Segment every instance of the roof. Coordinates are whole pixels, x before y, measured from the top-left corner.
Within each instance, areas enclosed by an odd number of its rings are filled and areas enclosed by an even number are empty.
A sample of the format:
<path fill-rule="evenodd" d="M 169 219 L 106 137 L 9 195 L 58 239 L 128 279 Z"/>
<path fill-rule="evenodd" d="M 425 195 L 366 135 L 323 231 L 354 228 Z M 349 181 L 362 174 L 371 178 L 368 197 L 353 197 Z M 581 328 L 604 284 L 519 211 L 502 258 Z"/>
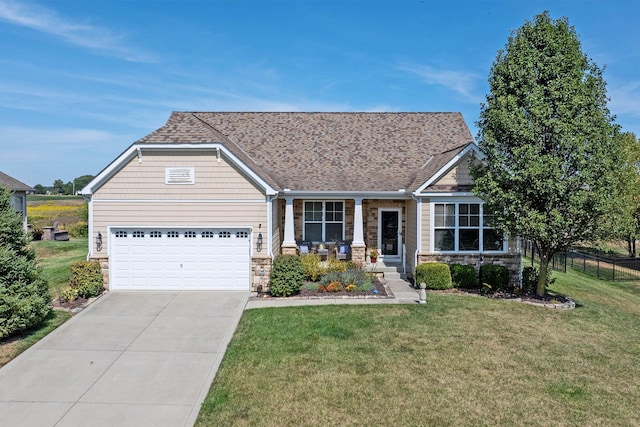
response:
<path fill-rule="evenodd" d="M 139 140 L 134 145 L 171 143 L 176 144 L 221 143 L 250 168 L 276 189 L 289 189 L 293 191 L 382 191 L 415 190 L 452 158 L 474 140 L 460 113 L 317 113 L 295 112 L 173 112 L 164 126 Z"/>
<path fill-rule="evenodd" d="M 14 191 L 32 191 L 33 188 L 26 184 L 0 171 L 0 185 L 4 185 Z"/>

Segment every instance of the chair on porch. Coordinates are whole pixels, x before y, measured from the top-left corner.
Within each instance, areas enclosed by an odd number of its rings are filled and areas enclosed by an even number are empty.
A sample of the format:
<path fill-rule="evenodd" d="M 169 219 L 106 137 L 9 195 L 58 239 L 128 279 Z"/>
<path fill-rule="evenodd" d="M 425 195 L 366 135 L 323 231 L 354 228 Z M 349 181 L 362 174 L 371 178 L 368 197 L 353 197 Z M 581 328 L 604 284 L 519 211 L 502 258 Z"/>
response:
<path fill-rule="evenodd" d="M 298 251 L 298 252 L 301 256 L 303 254 L 314 253 L 314 248 L 311 242 L 303 241 L 297 241 Z"/>
<path fill-rule="evenodd" d="M 351 243 L 350 241 L 348 242 L 338 242 L 334 248 L 335 252 L 335 258 L 338 260 L 347 260 L 351 258 Z"/>

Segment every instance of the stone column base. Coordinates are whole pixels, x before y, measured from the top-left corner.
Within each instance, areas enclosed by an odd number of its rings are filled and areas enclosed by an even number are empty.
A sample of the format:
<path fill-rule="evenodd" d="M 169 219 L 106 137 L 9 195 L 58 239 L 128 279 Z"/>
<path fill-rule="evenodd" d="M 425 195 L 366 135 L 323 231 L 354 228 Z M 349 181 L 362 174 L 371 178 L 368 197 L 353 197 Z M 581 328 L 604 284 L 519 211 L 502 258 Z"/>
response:
<path fill-rule="evenodd" d="M 281 248 L 281 251 L 282 255 L 296 255 L 298 254 L 298 250 L 297 246 L 293 245 L 294 246 L 289 245 L 285 246 L 284 244 Z"/>
<path fill-rule="evenodd" d="M 351 250 L 351 259 L 353 263 L 360 266 L 364 266 L 366 263 L 366 247 L 363 245 L 352 245 Z"/>

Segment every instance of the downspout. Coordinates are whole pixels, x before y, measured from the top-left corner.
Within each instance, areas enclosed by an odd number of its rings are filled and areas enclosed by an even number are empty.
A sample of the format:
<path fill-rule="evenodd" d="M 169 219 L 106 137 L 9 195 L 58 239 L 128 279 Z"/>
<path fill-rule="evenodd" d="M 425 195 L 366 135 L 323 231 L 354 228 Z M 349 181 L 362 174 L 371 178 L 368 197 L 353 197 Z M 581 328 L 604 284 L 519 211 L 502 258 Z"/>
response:
<path fill-rule="evenodd" d="M 83 195 L 83 199 L 87 200 L 88 206 L 88 247 L 87 262 L 93 254 L 93 243 L 92 245 L 93 239 L 93 206 L 92 197 L 90 196 Z"/>

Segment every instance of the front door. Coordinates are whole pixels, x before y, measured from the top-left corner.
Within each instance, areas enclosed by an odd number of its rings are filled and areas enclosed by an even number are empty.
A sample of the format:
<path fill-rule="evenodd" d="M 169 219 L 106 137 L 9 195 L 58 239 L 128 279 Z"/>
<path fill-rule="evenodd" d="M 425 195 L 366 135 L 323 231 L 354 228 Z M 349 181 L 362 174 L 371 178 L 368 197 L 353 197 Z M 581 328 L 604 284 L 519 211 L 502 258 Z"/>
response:
<path fill-rule="evenodd" d="M 402 208 L 379 208 L 378 217 L 378 246 L 380 250 L 382 258 L 388 261 L 399 261 L 401 256 L 402 244 L 401 222 Z"/>

